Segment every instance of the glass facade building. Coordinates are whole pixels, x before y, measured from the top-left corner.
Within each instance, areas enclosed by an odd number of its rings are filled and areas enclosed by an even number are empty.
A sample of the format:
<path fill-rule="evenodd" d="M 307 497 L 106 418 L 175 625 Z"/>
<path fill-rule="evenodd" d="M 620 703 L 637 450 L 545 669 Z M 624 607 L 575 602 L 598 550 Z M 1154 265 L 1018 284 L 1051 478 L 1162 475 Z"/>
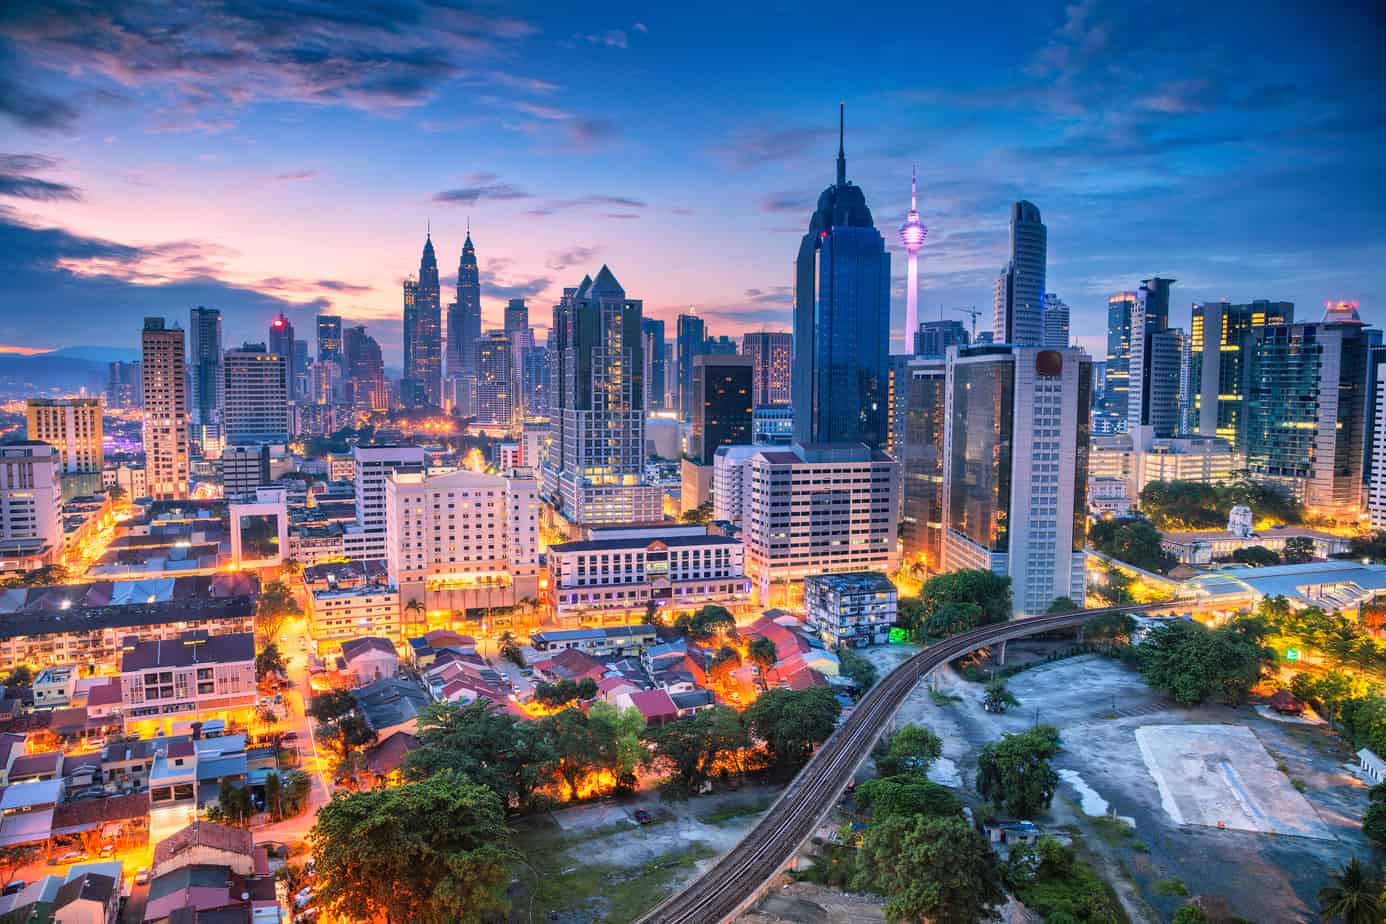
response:
<path fill-rule="evenodd" d="M 1220 437 L 1232 443 L 1238 449 L 1245 410 L 1244 380 L 1246 361 L 1254 342 L 1254 333 L 1269 325 L 1294 324 L 1294 303 L 1258 300 L 1247 304 L 1205 303 L 1192 306 L 1190 334 L 1190 428 L 1199 435 Z"/>

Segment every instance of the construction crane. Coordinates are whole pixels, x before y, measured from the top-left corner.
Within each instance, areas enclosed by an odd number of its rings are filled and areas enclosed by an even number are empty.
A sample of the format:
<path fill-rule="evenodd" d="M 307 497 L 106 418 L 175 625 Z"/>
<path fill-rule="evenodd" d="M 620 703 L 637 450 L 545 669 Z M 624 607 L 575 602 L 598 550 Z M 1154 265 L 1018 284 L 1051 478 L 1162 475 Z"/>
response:
<path fill-rule="evenodd" d="M 957 307 L 952 310 L 969 315 L 971 319 L 971 342 L 975 344 L 977 335 L 977 319 L 984 313 L 976 309 L 973 305 L 966 307 Z"/>

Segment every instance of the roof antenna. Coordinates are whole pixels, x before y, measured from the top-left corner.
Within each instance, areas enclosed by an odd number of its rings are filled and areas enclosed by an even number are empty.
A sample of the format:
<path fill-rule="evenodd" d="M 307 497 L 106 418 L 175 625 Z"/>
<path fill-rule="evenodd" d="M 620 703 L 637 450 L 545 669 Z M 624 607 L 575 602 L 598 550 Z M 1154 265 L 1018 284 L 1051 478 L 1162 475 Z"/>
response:
<path fill-rule="evenodd" d="M 845 135 L 845 103 L 840 101 L 839 108 L 840 121 L 839 144 L 839 150 L 837 158 L 837 186 L 845 185 L 846 181 L 846 171 L 844 145 Z"/>
<path fill-rule="evenodd" d="M 431 239 L 431 218 L 426 220 L 426 238 Z"/>

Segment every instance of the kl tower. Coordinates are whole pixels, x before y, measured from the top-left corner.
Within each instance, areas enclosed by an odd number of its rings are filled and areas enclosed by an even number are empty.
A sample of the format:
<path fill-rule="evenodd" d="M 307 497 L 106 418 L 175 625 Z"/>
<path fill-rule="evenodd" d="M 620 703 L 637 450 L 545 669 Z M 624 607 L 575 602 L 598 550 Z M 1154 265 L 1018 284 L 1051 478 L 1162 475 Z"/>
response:
<path fill-rule="evenodd" d="M 927 230 L 921 221 L 917 206 L 917 182 L 914 168 L 912 165 L 911 192 L 911 206 L 907 216 L 899 231 L 900 239 L 908 254 L 907 299 L 905 322 L 905 355 L 914 355 L 914 338 L 919 326 L 917 301 L 918 255 L 925 241 Z"/>

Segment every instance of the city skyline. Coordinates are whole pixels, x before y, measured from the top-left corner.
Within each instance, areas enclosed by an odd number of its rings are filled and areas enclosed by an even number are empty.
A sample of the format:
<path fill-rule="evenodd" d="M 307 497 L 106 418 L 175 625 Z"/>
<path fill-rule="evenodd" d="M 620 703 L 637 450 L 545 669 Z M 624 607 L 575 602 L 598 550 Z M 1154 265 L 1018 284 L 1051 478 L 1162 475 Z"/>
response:
<path fill-rule="evenodd" d="M 260 38 L 260 52 L 193 77 L 175 64 L 186 48 L 136 11 L 125 25 L 128 56 L 83 46 L 102 14 L 83 11 L 59 27 L 19 8 L 0 19 L 0 51 L 12 65 L 0 111 L 10 142 L 0 167 L 0 226 L 9 284 L 0 310 L 0 349 L 34 350 L 99 342 L 134 348 L 144 314 L 181 318 L 196 304 L 222 311 L 228 344 L 256 338 L 280 311 L 301 331 L 321 312 L 370 328 L 394 368 L 402 362 L 398 291 L 429 222 L 446 267 L 459 251 L 469 217 L 481 260 L 483 327 L 497 327 L 507 299 L 525 296 L 541 320 L 579 268 L 610 261 L 645 299 L 647 316 L 670 322 L 693 305 L 718 335 L 790 327 L 792 274 L 781 256 L 803 227 L 832 149 L 832 104 L 844 98 L 853 114 L 853 172 L 885 228 L 898 227 L 908 208 L 903 187 L 916 160 L 923 220 L 932 231 L 920 265 L 920 320 L 958 318 L 952 307 L 988 304 L 997 267 L 1005 262 L 1007 208 L 1019 198 L 1035 202 L 1051 231 L 1047 287 L 1073 308 L 1073 331 L 1100 331 L 1107 297 L 1157 273 L 1182 280 L 1170 323 L 1184 327 L 1190 303 L 1358 299 L 1366 320 L 1379 320 L 1380 291 L 1369 269 L 1383 258 L 1382 218 L 1359 191 L 1380 187 L 1381 105 L 1368 96 L 1382 66 L 1370 57 L 1371 13 L 1317 14 L 1312 28 L 1326 54 L 1293 55 L 1307 13 L 1278 9 L 1230 31 L 1226 11 L 1183 11 L 1177 36 L 1142 32 L 1139 15 L 1082 4 L 1013 10 L 1000 31 L 968 11 L 913 13 L 950 20 L 909 22 L 897 38 L 844 23 L 838 40 L 869 47 L 879 65 L 865 78 L 851 53 L 764 64 L 758 52 L 788 27 L 810 52 L 829 37 L 754 11 L 743 14 L 734 39 L 749 53 L 736 72 L 710 79 L 701 66 L 701 24 L 660 15 L 548 11 L 423 24 L 432 7 L 404 5 L 396 28 L 363 15 L 347 24 L 293 12 L 289 40 L 227 13 L 201 36 L 211 47 Z M 403 48 L 420 53 L 367 82 L 302 63 L 298 48 L 339 39 L 337 64 Z M 690 72 L 708 85 L 679 121 L 700 126 L 695 145 L 669 145 L 667 130 L 638 121 L 638 112 L 667 104 Z M 893 351 L 902 349 L 905 259 L 891 240 Z M 1116 65 L 1114 52 L 1138 35 L 1148 50 L 1137 76 Z M 54 326 L 17 308 L 53 298 L 74 323 Z M 643 84 L 638 93 L 615 93 L 600 80 L 612 68 Z M 471 48 L 481 66 L 464 67 L 447 42 Z M 980 57 L 1016 63 L 988 70 L 959 65 Z M 786 92 L 811 70 L 818 92 Z M 121 333 L 102 341 L 90 332 L 97 320 Z M 1099 356 L 1101 335 L 1084 334 L 1078 341 Z M 703 268 L 715 257 L 720 269 L 710 286 Z M 450 143 L 480 132 L 487 145 Z M 601 67 L 567 67 L 579 55 Z"/>

